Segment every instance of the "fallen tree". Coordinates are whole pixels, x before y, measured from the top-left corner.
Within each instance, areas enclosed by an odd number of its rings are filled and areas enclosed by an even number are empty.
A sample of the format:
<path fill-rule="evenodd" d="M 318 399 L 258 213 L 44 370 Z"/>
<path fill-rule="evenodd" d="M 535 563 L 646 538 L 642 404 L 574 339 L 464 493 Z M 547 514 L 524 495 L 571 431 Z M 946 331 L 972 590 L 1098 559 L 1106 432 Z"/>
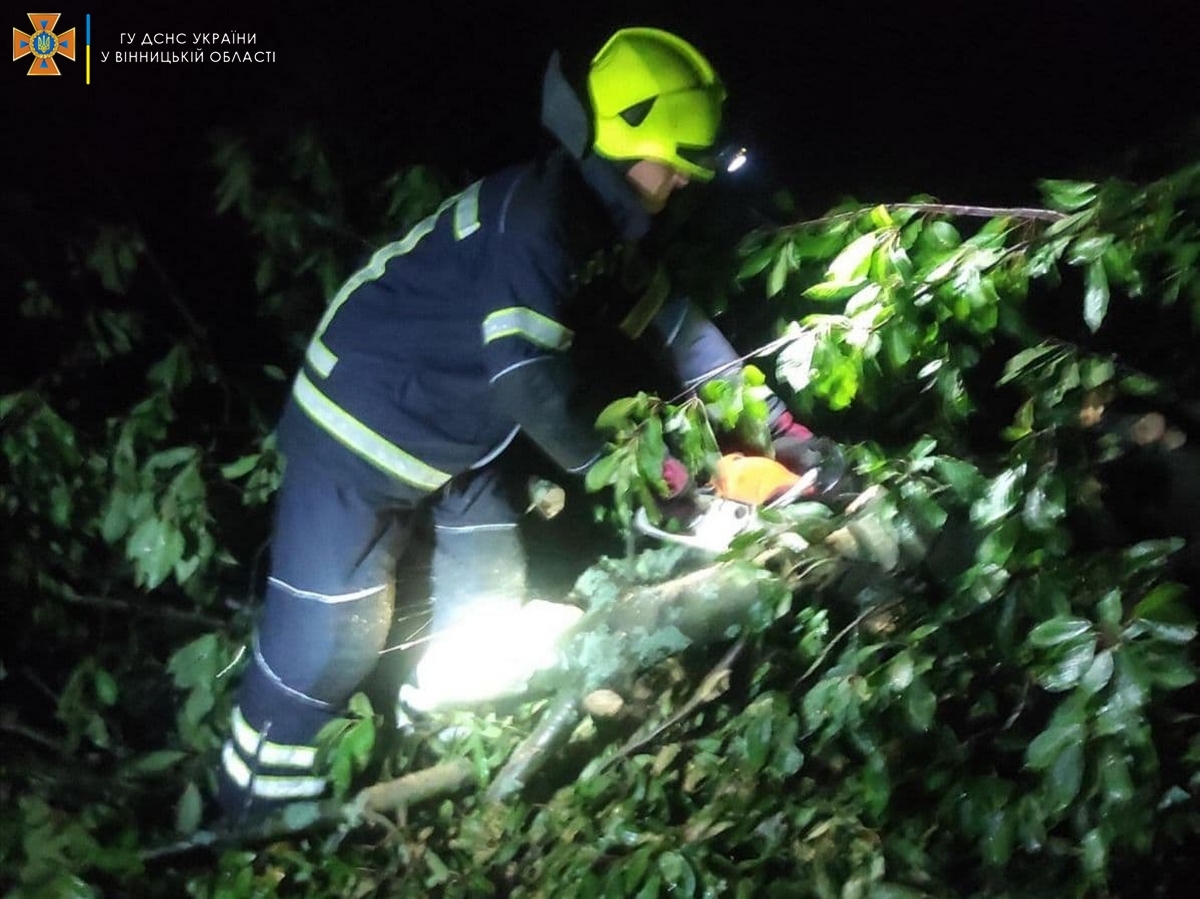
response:
<path fill-rule="evenodd" d="M 61 350 L 60 363 L 0 401 L 5 479 L 4 579 L 18 620 L 3 662 L 1 854 L 16 895 L 273 895 L 773 895 L 856 897 L 1151 894 L 1189 883 L 1200 751 L 1195 714 L 1195 362 L 1191 349 L 1200 300 L 1195 220 L 1200 170 L 1193 164 L 1148 183 L 1044 182 L 1044 210 L 849 203 L 821 217 L 749 234 L 737 256 L 680 241 L 655 264 L 608 272 L 589 289 L 684 290 L 740 316 L 748 368 L 698 396 L 630 396 L 602 417 L 612 448 L 590 479 L 611 522 L 626 528 L 638 508 L 654 515 L 660 459 L 669 450 L 704 479 L 719 440 L 761 438 L 764 385 L 844 449 L 875 502 L 847 512 L 784 511 L 697 568 L 672 551 L 635 552 L 588 566 L 570 599 L 589 611 L 557 670 L 532 697 L 485 709 L 446 711 L 393 734 L 382 709 L 358 700 L 322 751 L 336 792 L 326 809 L 294 811 L 289 831 L 208 839 L 206 801 L 250 618 L 267 504 L 279 471 L 268 428 L 295 358 L 281 348 L 268 366 L 206 342 L 204 327 L 173 340 L 169 321 L 200 318 L 179 290 L 155 318 L 121 299 L 161 289 L 152 239 L 125 223 L 80 234 L 62 282 L 22 284 L 25 325 Z M 315 226 L 308 205 L 337 209 L 335 183 L 255 165 L 250 143 L 229 140 L 220 146 L 222 208 L 240 215 L 257 250 L 259 305 L 279 347 L 320 312 L 321 293 L 354 255 Z M 418 172 L 388 181 L 397 231 L 436 205 L 439 190 Z M 320 144 L 311 140 L 286 152 L 298 173 L 318 170 Z M 65 316 L 66 299 L 87 298 L 88 309 Z"/>

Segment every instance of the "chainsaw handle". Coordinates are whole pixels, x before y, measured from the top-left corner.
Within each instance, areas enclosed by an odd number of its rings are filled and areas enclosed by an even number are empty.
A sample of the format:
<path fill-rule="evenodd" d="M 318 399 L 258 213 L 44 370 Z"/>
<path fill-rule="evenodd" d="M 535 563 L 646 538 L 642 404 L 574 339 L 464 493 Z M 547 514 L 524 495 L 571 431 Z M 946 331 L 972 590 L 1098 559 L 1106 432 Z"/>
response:
<path fill-rule="evenodd" d="M 772 509 L 787 505 L 805 495 L 816 483 L 820 475 L 820 469 L 812 468 L 807 471 L 788 489 L 763 506 L 767 509 Z"/>

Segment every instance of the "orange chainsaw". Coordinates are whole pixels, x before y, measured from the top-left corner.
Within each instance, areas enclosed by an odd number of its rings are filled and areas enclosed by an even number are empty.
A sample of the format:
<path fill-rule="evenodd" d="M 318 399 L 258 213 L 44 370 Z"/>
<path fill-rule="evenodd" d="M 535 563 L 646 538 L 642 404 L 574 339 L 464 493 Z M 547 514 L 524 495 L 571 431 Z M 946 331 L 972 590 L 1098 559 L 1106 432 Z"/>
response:
<path fill-rule="evenodd" d="M 758 509 L 773 509 L 788 505 L 812 494 L 821 477 L 820 469 L 812 468 L 800 476 L 775 460 L 764 457 L 734 453 L 721 456 L 710 483 L 705 487 L 694 489 L 678 506 L 686 509 L 679 517 L 684 529 L 679 532 L 669 531 L 652 524 L 643 508 L 635 514 L 634 525 L 639 532 L 658 540 L 685 546 L 709 553 L 718 554 L 728 549 L 734 538 L 755 525 Z"/>

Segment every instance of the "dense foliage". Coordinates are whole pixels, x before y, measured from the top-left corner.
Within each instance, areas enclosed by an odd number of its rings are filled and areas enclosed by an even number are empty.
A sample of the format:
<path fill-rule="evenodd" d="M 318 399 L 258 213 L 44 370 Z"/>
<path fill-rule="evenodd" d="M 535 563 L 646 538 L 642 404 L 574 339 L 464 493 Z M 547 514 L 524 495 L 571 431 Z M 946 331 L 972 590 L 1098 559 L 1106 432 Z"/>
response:
<path fill-rule="evenodd" d="M 1199 826 L 1200 742 L 1195 714 L 1195 448 L 1197 370 L 1189 352 L 1200 320 L 1200 165 L 1187 166 L 1150 183 L 1043 181 L 1043 209 L 987 210 L 939 205 L 929 197 L 873 208 L 850 202 L 818 219 L 751 232 L 737 248 L 671 245 L 658 269 L 631 258 L 599 275 L 589 290 L 694 288 L 737 334 L 753 364 L 695 397 L 639 394 L 610 405 L 600 419 L 613 451 L 587 478 L 591 496 L 617 530 L 654 502 L 663 453 L 674 452 L 703 480 L 723 442 L 764 445 L 765 385 L 847 449 L 861 486 L 878 486 L 867 520 L 810 505 L 737 542 L 726 561 L 764 570 L 754 623 L 712 647 L 652 634 L 639 670 L 595 677 L 622 696 L 615 712 L 588 716 L 533 784 L 498 801 L 483 790 L 547 707 L 545 702 L 434 717 L 397 732 L 385 697 L 357 696 L 345 721 L 326 733 L 326 759 L 338 794 L 446 759 L 468 758 L 477 787 L 382 818 L 322 826 L 303 808 L 288 822 L 298 833 L 268 840 L 213 837 L 207 796 L 258 585 L 269 501 L 280 470 L 269 428 L 320 304 L 367 246 L 424 216 L 451 185 L 427 170 L 405 170 L 369 192 L 370 173 L 340 171 L 313 134 L 277 148 L 223 135 L 214 142 L 218 221 L 242 228 L 255 258 L 238 260 L 250 302 L 213 311 L 256 339 L 223 344 L 175 287 L 149 236 L 124 222 L 80 227 L 59 280 L 24 280 L 21 315 L 60 355 L 0 400 L 4 563 L 11 635 L 2 662 L 0 858 L 13 896 L 519 895 L 888 897 L 1165 894 L 1184 888 Z M 587 564 L 572 593 L 583 604 L 605 603 L 629 583 L 657 584 L 678 572 L 679 557 L 631 542 L 628 556 Z M 602 641 L 572 663 L 585 671 L 611 657 Z"/>

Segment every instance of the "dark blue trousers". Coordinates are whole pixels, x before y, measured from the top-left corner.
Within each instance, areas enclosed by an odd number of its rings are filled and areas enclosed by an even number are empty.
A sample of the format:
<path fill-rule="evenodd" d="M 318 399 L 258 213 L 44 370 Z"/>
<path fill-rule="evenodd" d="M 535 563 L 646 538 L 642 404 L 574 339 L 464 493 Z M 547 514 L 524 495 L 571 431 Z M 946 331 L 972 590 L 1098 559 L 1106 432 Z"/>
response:
<path fill-rule="evenodd" d="M 356 458 L 338 465 L 340 449 L 319 453 L 291 450 L 276 502 L 270 573 L 260 620 L 252 642 L 252 657 L 238 689 L 229 738 L 222 751 L 219 801 L 231 818 L 286 802 L 317 798 L 327 785 L 315 767 L 315 735 L 344 710 L 345 704 L 374 668 L 392 625 L 397 577 L 413 577 L 402 564 L 415 516 L 427 507 L 432 510 L 435 540 L 432 564 L 433 633 L 459 622 L 479 603 L 519 603 L 525 587 L 525 558 L 518 531 L 517 512 L 496 464 L 460 476 L 432 495 L 372 472 L 365 478 Z"/>

